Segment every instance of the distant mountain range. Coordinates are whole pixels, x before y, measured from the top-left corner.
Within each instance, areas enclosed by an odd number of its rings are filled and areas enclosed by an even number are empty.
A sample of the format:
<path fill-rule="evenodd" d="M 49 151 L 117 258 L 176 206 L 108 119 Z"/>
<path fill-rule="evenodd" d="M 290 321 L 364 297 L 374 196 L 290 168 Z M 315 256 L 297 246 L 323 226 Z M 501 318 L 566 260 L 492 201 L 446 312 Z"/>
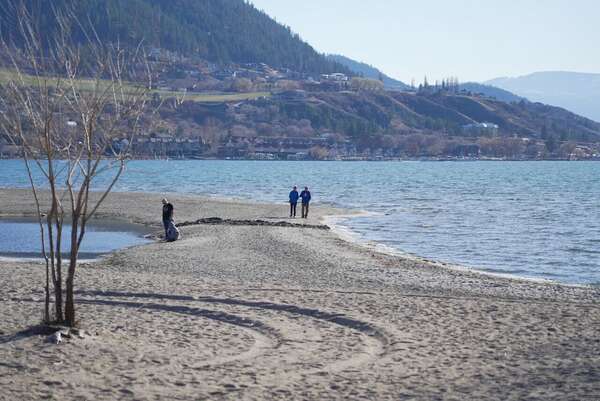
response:
<path fill-rule="evenodd" d="M 412 88 L 403 82 L 390 77 L 377 68 L 366 63 L 357 61 L 344 56 L 331 54 L 326 56 L 330 60 L 338 63 L 348 68 L 353 72 L 366 78 L 381 79 L 387 89 L 396 90 L 408 90 Z M 508 103 L 514 102 L 518 102 L 525 99 L 506 90 L 494 86 L 471 82 L 460 84 L 460 89 L 476 94 L 491 98 Z"/>
<path fill-rule="evenodd" d="M 410 88 L 409 85 L 388 76 L 376 68 L 368 64 L 354 60 L 344 56 L 331 54 L 326 56 L 330 60 L 345 66 L 353 72 L 366 78 L 377 79 L 381 79 L 387 89 L 398 90 L 405 90 Z"/>
<path fill-rule="evenodd" d="M 460 84 L 460 89 L 475 94 L 480 94 L 485 96 L 491 98 L 504 102 L 510 103 L 515 102 L 519 102 L 526 99 L 506 90 L 494 86 L 471 82 Z"/>
<path fill-rule="evenodd" d="M 548 72 L 538 72 L 523 76 L 512 78 L 506 77 L 493 79 L 484 83 L 507 90 L 533 101 L 559 106 L 587 117 L 596 121 L 600 121 L 600 74 L 588 73 L 550 71 Z"/>

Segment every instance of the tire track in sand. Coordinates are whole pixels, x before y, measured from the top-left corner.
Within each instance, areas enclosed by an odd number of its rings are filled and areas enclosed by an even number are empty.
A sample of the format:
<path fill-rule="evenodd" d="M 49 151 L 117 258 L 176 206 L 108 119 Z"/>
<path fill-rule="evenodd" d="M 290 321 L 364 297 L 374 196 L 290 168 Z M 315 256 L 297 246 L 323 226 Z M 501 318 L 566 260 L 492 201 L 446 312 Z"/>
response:
<path fill-rule="evenodd" d="M 325 365 L 301 370 L 295 373 L 303 375 L 317 374 L 325 372 L 332 373 L 358 368 L 376 359 L 385 357 L 393 340 L 393 335 L 381 328 L 371 323 L 353 318 L 340 313 L 330 312 L 307 307 L 263 301 L 252 301 L 235 298 L 230 298 L 206 296 L 199 297 L 180 295 L 140 293 L 119 292 L 112 291 L 86 291 L 78 294 L 116 298 L 152 299 L 195 303 L 199 302 L 216 305 L 247 308 L 273 312 L 278 316 L 295 316 L 343 328 L 359 333 L 361 337 L 362 346 L 360 351 L 351 351 L 349 357 L 337 358 Z M 254 319 L 245 318 L 221 312 L 192 308 L 184 306 L 125 301 L 93 300 L 88 299 L 84 302 L 97 303 L 118 306 L 128 306 L 137 308 L 146 307 L 153 307 L 177 313 L 188 313 L 198 310 L 202 313 L 190 313 L 217 320 L 223 323 L 237 325 L 260 332 L 269 339 L 256 339 L 257 345 L 254 351 L 250 350 L 243 358 L 229 358 L 224 361 L 214 361 L 209 365 L 214 366 L 220 364 L 234 362 L 249 358 L 255 358 L 262 355 L 270 349 L 278 348 L 283 344 L 294 342 L 285 338 L 281 331 L 270 325 Z M 312 327 L 316 332 L 320 331 L 320 327 Z M 314 352 L 309 349 L 305 352 Z"/>
<path fill-rule="evenodd" d="M 82 304 L 110 306 L 132 308 L 138 310 L 142 309 L 176 313 L 202 317 L 226 324 L 236 326 L 246 331 L 253 337 L 254 341 L 253 345 L 246 351 L 237 355 L 225 357 L 218 357 L 193 366 L 194 369 L 224 365 L 241 362 L 247 360 L 252 360 L 263 354 L 268 350 L 280 347 L 283 341 L 283 336 L 275 329 L 258 321 L 224 312 L 178 305 L 172 305 L 151 303 L 124 301 L 79 299 L 78 302 Z"/>

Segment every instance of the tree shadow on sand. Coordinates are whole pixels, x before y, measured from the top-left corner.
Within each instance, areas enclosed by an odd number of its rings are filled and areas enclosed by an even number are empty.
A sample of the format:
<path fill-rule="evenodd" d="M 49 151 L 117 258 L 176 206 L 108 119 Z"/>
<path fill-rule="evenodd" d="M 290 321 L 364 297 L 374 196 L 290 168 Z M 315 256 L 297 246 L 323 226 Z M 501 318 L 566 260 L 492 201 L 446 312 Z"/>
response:
<path fill-rule="evenodd" d="M 41 324 L 20 331 L 12 334 L 6 334 L 0 335 L 0 344 L 5 344 L 22 340 L 38 336 L 46 336 L 50 335 L 54 333 L 58 330 L 56 327 L 49 325 Z M 33 302 L 40 302 L 38 301 L 30 301 Z M 2 363 L 0 360 L 0 366 Z"/>
<path fill-rule="evenodd" d="M 180 295 L 124 292 L 110 291 L 79 291 L 77 295 L 92 296 L 145 299 L 167 300 L 191 302 L 197 302 L 238 306 L 284 312 L 324 321 L 357 331 L 376 338 L 387 344 L 388 335 L 380 328 L 370 323 L 348 317 L 343 314 L 324 311 L 317 309 L 287 304 L 281 304 L 263 301 L 250 301 L 233 298 L 199 297 Z M 123 301 L 95 301 L 80 299 L 79 302 L 84 303 L 91 303 L 112 304 L 117 305 Z M 164 307 L 168 310 L 177 312 L 177 308 L 195 309 L 181 306 L 153 305 Z M 222 312 L 207 311 L 208 317 L 218 320 L 220 319 L 211 316 Z M 128 305 L 141 307 L 149 304 L 139 303 L 124 303 Z M 221 321 L 229 322 L 226 319 Z"/>

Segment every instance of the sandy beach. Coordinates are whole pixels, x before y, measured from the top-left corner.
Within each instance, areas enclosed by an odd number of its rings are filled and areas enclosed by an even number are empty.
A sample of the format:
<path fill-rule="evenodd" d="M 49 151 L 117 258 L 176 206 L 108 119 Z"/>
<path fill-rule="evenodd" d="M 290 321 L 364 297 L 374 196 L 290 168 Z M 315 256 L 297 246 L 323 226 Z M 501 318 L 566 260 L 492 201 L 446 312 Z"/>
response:
<path fill-rule="evenodd" d="M 44 269 L 40 263 L 0 261 L 0 400 L 76 399 L 81 400 L 443 400 L 600 400 L 600 289 L 496 277 L 448 268 L 436 263 L 385 254 L 342 239 L 335 231 L 320 228 L 325 216 L 351 212 L 314 205 L 308 221 L 287 219 L 287 206 L 226 201 L 181 195 L 170 196 L 178 223 L 216 217 L 227 220 L 219 224 L 190 224 L 183 228 L 183 240 L 173 243 L 155 243 L 119 251 L 97 262 L 80 265 L 77 277 L 79 323 L 87 334 L 56 345 L 46 342 L 46 337 L 22 331 L 42 321 Z M 148 234 L 160 233 L 160 194 L 116 193 L 110 196 L 97 217 L 146 225 Z M 27 190 L 0 190 L 0 217 L 31 216 L 34 208 Z M 254 220 L 294 223 L 290 226 L 246 224 Z"/>

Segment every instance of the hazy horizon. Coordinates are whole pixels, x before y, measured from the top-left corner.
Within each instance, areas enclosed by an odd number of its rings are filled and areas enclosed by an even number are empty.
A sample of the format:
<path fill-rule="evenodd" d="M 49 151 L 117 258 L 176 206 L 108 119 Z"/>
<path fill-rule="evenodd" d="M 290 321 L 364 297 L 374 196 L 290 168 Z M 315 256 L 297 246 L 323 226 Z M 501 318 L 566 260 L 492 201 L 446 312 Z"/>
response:
<path fill-rule="evenodd" d="M 420 83 L 426 75 L 430 81 L 456 75 L 460 80 L 481 82 L 500 77 L 516 77 L 542 71 L 558 71 L 592 73 L 600 73 L 600 53 L 595 50 L 600 36 L 595 16 L 600 15 L 600 4 L 590 0 L 549 0 L 542 6 L 534 0 L 477 2 L 472 0 L 458 0 L 452 3 L 433 0 L 424 0 L 418 4 L 375 0 L 369 4 L 356 0 L 334 0 L 324 3 L 314 0 L 250 0 L 254 5 L 293 30 L 320 52 L 331 54 L 340 54 L 376 67 L 392 77 L 408 83 L 413 79 Z"/>

